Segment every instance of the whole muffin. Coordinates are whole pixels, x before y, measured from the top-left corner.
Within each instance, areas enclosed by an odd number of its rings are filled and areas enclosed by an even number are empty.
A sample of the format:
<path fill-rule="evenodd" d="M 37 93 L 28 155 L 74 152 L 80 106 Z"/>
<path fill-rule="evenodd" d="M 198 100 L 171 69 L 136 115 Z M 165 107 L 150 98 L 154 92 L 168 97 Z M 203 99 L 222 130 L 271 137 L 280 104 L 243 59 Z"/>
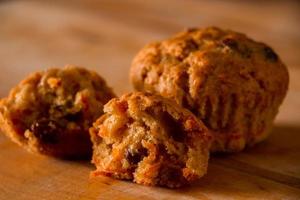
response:
<path fill-rule="evenodd" d="M 278 56 L 270 47 L 263 43 L 254 41 L 243 34 L 228 30 L 224 30 L 214 27 L 201 29 L 188 29 L 167 40 L 152 43 L 144 47 L 137 55 L 132 64 L 130 75 L 134 88 L 139 91 L 146 91 L 159 94 L 165 97 L 173 99 L 179 104 L 193 112 L 210 130 L 214 136 L 211 152 L 236 152 L 263 140 L 268 136 L 279 107 L 287 93 L 289 78 L 287 69 Z"/>
<path fill-rule="evenodd" d="M 172 188 L 182 186 L 191 182 L 202 176 L 206 173 L 209 154 L 209 149 L 211 137 L 208 133 L 207 129 L 192 113 L 173 102 L 160 96 L 137 92 L 124 95 L 122 97 L 113 99 L 106 104 L 104 108 L 105 114 L 96 121 L 90 131 L 93 144 L 93 157 L 92 162 L 96 165 L 97 170 L 91 174 L 95 176 L 102 175 L 107 175 L 115 178 L 131 180 L 137 183 L 147 185 L 158 185 Z"/>
<path fill-rule="evenodd" d="M 92 146 L 88 130 L 91 125 L 99 116 L 103 114 L 103 105 L 115 96 L 111 89 L 107 86 L 104 80 L 96 73 L 80 67 L 70 66 L 63 68 L 54 68 L 32 74 L 11 90 L 9 96 L 1 100 L 0 105 L 0 115 L 1 127 L 6 134 L 15 142 L 31 151 L 63 158 L 87 158 L 91 156 L 92 150 Z"/>

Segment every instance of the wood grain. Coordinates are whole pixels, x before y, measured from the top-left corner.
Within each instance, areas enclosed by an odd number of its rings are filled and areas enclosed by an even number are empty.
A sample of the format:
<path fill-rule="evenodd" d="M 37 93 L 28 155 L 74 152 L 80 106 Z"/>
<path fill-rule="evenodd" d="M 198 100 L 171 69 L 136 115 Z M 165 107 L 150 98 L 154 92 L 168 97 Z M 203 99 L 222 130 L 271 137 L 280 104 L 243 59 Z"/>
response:
<path fill-rule="evenodd" d="M 268 140 L 239 154 L 221 155 L 213 155 L 209 166 L 208 175 L 190 187 L 175 190 L 147 187 L 103 177 L 89 180 L 89 172 L 95 168 L 88 162 L 76 162 L 57 160 L 52 158 L 29 154 L 0 134 L 0 199 L 165 199 L 300 199 L 300 79 L 300 11 L 299 3 L 295 1 L 269 1 L 265 2 L 251 1 L 213 1 L 179 0 L 165 1 L 155 0 L 149 1 L 127 0 L 120 1 L 100 0 L 55 1 L 0 1 L 0 64 L 1 68 L 0 81 L 0 97 L 6 96 L 9 90 L 29 73 L 52 66 L 62 66 L 69 63 L 88 67 L 100 73 L 115 90 L 118 95 L 132 90 L 128 80 L 128 72 L 132 58 L 143 45 L 154 40 L 159 40 L 190 26 L 205 26 L 214 25 L 241 31 L 258 40 L 266 42 L 275 48 L 289 68 L 290 78 L 290 87 L 288 95 L 280 110 L 272 135 Z"/>
<path fill-rule="evenodd" d="M 0 147 L 7 149 L 0 154 L 0 160 L 5 160 L 8 158 L 12 159 L 4 165 L 0 165 L 1 199 L 13 199 L 17 196 L 18 199 L 94 199 L 98 198 L 103 199 L 135 199 L 139 198 L 148 199 L 194 199 L 198 198 L 203 199 L 208 199 L 229 198 L 234 197 L 238 199 L 264 198 L 275 199 L 285 199 L 283 198 L 298 199 L 300 193 L 300 189 L 259 177 L 255 174 L 244 173 L 221 165 L 214 159 L 209 167 L 208 174 L 201 180 L 190 187 L 176 190 L 142 186 L 127 182 L 114 180 L 109 178 L 104 178 L 88 179 L 89 171 L 93 170 L 93 166 L 87 162 L 78 162 L 64 161 L 37 155 L 30 154 L 13 144 L 1 135 L 0 140 Z"/>

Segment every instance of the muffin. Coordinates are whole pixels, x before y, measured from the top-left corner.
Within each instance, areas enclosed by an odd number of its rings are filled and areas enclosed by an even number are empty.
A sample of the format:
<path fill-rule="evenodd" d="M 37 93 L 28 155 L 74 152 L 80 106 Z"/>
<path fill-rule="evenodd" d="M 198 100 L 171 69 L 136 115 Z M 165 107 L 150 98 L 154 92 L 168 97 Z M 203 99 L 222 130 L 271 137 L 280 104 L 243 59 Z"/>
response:
<path fill-rule="evenodd" d="M 211 148 L 211 152 L 237 152 L 242 150 L 247 146 L 251 146 L 265 139 L 269 134 L 275 117 L 288 89 L 289 78 L 287 69 L 278 56 L 270 47 L 263 43 L 254 41 L 243 34 L 228 30 L 224 30 L 214 27 L 200 29 L 189 29 L 180 33 L 173 37 L 160 42 L 154 42 L 144 47 L 135 57 L 132 64 L 130 75 L 134 88 L 139 91 L 145 91 L 161 95 L 174 100 L 180 105 L 192 111 L 209 129 L 213 133 L 214 141 Z"/>
<path fill-rule="evenodd" d="M 107 86 L 104 80 L 96 73 L 80 67 L 72 66 L 67 66 L 63 68 L 54 68 L 32 74 L 11 90 L 9 96 L 1 100 L 0 105 L 0 119 L 2 131 L 15 142 L 30 151 L 62 158 L 87 158 L 91 156 L 92 150 L 92 145 L 88 131 L 93 122 L 103 113 L 103 105 L 115 96 L 111 89 Z"/>
<path fill-rule="evenodd" d="M 100 117 L 93 125 L 90 131 L 93 144 L 93 154 L 92 163 L 94 163 L 97 169 L 92 174 L 92 176 L 104 175 L 120 179 L 131 180 L 137 183 L 152 186 L 156 185 L 173 188 L 182 186 L 188 184 L 201 177 L 206 173 L 209 154 L 209 149 L 211 138 L 205 126 L 189 111 L 181 107 L 170 100 L 151 94 L 137 92 L 123 95 L 122 97 L 113 99 L 106 104 L 104 108 L 105 114 Z"/>

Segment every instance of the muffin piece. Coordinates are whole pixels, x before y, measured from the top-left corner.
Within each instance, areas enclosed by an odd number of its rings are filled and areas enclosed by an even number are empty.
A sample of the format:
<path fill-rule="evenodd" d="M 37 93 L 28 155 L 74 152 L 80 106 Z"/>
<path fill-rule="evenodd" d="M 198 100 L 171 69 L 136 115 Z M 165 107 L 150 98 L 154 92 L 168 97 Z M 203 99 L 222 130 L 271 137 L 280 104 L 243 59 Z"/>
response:
<path fill-rule="evenodd" d="M 192 111 L 214 134 L 214 140 L 211 151 L 228 152 L 236 152 L 261 141 L 268 136 L 279 107 L 287 93 L 289 78 L 287 69 L 278 56 L 270 47 L 262 43 L 249 39 L 246 35 L 227 30 L 223 30 L 213 27 L 202 29 L 190 29 L 162 42 L 156 42 L 148 45 L 139 52 L 133 61 L 130 74 L 132 83 L 136 90 L 156 93 L 168 98 L 174 99 L 179 104 Z"/>
<path fill-rule="evenodd" d="M 103 105 L 116 95 L 107 87 L 105 81 L 96 73 L 80 67 L 70 66 L 66 66 L 65 68 L 59 69 L 54 68 L 32 74 L 11 90 L 9 96 L 0 102 L 0 116 L 1 126 L 4 132 L 15 142 L 31 151 L 63 158 L 87 158 L 91 156 L 92 150 L 92 146 L 88 130 L 91 125 L 99 116 L 103 114 Z"/>
<path fill-rule="evenodd" d="M 172 188 L 181 186 L 189 183 L 201 177 L 206 173 L 209 154 L 209 148 L 211 139 L 206 127 L 189 111 L 181 107 L 174 102 L 158 96 L 138 92 L 124 95 L 122 97 L 113 99 L 105 105 L 104 110 L 105 114 L 96 121 L 90 131 L 93 144 L 93 156 L 92 163 L 96 164 L 97 170 L 91 174 L 95 176 L 102 175 L 110 176 L 115 178 L 131 180 L 137 183 L 151 186 L 158 185 Z"/>

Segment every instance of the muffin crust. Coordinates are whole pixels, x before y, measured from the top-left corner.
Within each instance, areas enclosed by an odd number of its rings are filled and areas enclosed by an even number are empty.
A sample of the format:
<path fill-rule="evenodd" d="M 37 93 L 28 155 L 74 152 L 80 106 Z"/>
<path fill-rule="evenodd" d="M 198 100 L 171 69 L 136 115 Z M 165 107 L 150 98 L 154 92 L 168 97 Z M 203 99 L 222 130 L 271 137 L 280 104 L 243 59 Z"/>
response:
<path fill-rule="evenodd" d="M 251 146 L 265 139 L 269 134 L 279 107 L 287 93 L 289 78 L 287 69 L 278 56 L 270 47 L 263 43 L 254 41 L 243 34 L 228 30 L 224 30 L 214 27 L 201 29 L 193 28 L 182 32 L 173 37 L 160 42 L 154 42 L 144 47 L 137 55 L 132 64 L 130 76 L 133 85 L 136 90 L 154 93 L 173 99 L 180 105 L 192 111 L 214 134 L 214 140 L 211 151 L 216 152 L 234 152 L 242 150 L 247 146 Z"/>

